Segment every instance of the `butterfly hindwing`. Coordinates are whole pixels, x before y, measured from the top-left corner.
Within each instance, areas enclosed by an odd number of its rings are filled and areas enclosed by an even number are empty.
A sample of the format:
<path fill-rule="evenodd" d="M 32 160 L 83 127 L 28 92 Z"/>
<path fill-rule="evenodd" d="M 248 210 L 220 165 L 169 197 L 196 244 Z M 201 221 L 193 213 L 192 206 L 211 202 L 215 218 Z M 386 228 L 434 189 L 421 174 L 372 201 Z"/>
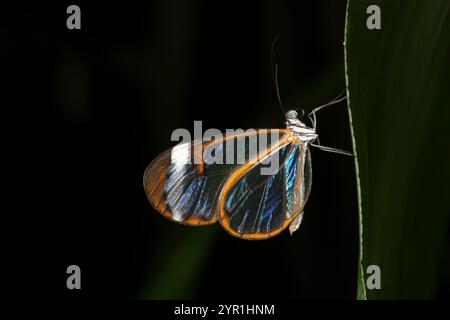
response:
<path fill-rule="evenodd" d="M 271 175 L 261 175 L 261 169 L 264 165 L 261 161 L 254 165 L 248 165 L 235 170 L 227 179 L 222 190 L 219 205 L 219 215 L 221 224 L 230 234 L 242 238 L 256 240 L 270 238 L 283 230 L 301 213 L 310 193 L 311 185 L 311 165 L 310 154 L 306 144 L 294 139 L 285 139 L 269 150 L 266 160 L 272 161 L 278 156 L 279 168 L 277 172 Z"/>

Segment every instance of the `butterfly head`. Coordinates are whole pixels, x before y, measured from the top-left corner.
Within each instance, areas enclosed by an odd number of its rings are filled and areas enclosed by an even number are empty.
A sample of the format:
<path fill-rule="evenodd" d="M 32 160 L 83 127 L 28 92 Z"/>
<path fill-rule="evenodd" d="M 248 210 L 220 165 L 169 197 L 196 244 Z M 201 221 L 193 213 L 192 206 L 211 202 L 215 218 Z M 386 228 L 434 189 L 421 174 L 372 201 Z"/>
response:
<path fill-rule="evenodd" d="M 298 114 L 296 110 L 290 110 L 288 111 L 287 111 L 285 115 L 287 119 L 298 119 Z"/>
<path fill-rule="evenodd" d="M 294 131 L 302 142 L 311 142 L 317 139 L 318 135 L 316 133 L 315 128 L 313 128 L 307 127 L 305 123 L 298 119 L 298 115 L 297 111 L 293 110 L 288 110 L 285 115 L 286 119 L 286 125 L 287 129 L 290 129 Z"/>
<path fill-rule="evenodd" d="M 285 113 L 286 123 L 287 127 L 290 128 L 295 126 L 296 127 L 301 127 L 305 128 L 307 127 L 306 124 L 299 120 L 299 116 L 297 111 L 295 110 L 289 110 Z"/>

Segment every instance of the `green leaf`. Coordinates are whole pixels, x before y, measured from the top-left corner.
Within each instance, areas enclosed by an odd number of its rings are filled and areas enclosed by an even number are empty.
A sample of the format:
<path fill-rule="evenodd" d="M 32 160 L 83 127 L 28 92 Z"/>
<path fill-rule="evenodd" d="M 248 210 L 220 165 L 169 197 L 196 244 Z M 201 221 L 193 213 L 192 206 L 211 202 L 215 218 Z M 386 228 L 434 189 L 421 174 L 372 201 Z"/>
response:
<path fill-rule="evenodd" d="M 347 90 L 356 169 L 359 201 L 360 235 L 360 254 L 358 284 L 358 299 L 431 298 L 435 297 L 439 271 L 438 267 L 444 239 L 448 227 L 450 207 L 449 194 L 450 168 L 450 151 L 447 131 L 450 117 L 450 2 L 446 0 L 412 0 L 406 1 L 348 0 L 345 43 Z M 366 270 L 369 265 L 378 265 L 381 270 L 381 290 L 370 290 L 364 286 L 368 276 Z M 366 26 L 366 21 L 369 16 L 366 12 L 368 5 L 378 5 L 381 10 L 381 30 L 369 30 Z"/>

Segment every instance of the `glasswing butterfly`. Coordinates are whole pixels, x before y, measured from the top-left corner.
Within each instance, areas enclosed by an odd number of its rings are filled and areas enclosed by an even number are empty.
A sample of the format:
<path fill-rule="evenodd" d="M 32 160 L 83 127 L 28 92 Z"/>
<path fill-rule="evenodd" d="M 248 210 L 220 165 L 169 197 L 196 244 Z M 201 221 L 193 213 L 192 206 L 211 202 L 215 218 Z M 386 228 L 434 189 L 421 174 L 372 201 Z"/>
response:
<path fill-rule="evenodd" d="M 303 210 L 310 194 L 312 178 L 311 158 L 308 145 L 327 151 L 350 155 L 349 152 L 320 145 L 316 131 L 316 112 L 325 107 L 344 100 L 341 94 L 330 102 L 314 109 L 308 116 L 312 126 L 308 127 L 305 123 L 299 120 L 297 112 L 293 110 L 285 111 L 286 129 L 265 129 L 236 133 L 211 141 L 195 140 L 191 142 L 179 144 L 156 157 L 146 168 L 143 179 L 146 195 L 152 206 L 164 216 L 178 223 L 195 226 L 208 225 L 219 221 L 223 228 L 233 236 L 250 240 L 260 240 L 269 238 L 278 234 L 289 226 L 291 234 L 298 229 L 303 217 Z M 242 164 L 234 162 L 230 164 L 209 163 L 202 157 L 199 162 L 195 151 L 200 145 L 202 150 L 213 150 L 212 153 L 222 152 L 243 153 L 248 161 Z M 278 169 L 274 174 L 266 175 L 261 173 L 265 163 L 278 159 Z M 252 139 L 259 141 L 266 141 L 265 147 L 259 149 L 257 155 L 252 157 L 250 153 Z M 283 112 L 277 81 L 277 65 L 273 70 L 273 78 L 278 101 Z M 244 142 L 232 144 L 231 150 L 226 148 L 232 142 Z"/>
<path fill-rule="evenodd" d="M 188 143 L 182 143 L 162 153 L 151 162 L 144 173 L 144 186 L 148 199 L 154 208 L 168 218 L 179 223 L 198 226 L 211 224 L 219 220 L 223 228 L 234 236 L 252 240 L 265 239 L 276 235 L 290 225 L 291 233 L 297 230 L 303 217 L 303 209 L 310 193 L 312 178 L 311 158 L 308 145 L 327 151 L 350 155 L 348 152 L 315 144 L 317 140 L 315 112 L 326 105 L 313 110 L 310 115 L 313 126 L 309 127 L 299 120 L 297 112 L 293 110 L 286 112 L 286 129 L 262 129 L 228 135 L 212 141 L 195 140 Z M 234 141 L 232 152 L 237 153 L 239 145 L 244 146 L 242 150 L 249 161 L 243 164 L 209 164 L 205 161 L 195 161 L 195 148 L 201 145 L 204 154 L 208 150 L 215 152 L 227 150 L 227 145 Z M 256 158 L 249 159 L 249 152 L 252 138 L 262 141 L 268 141 L 267 146 L 259 150 Z M 265 163 L 270 162 L 274 157 L 278 158 L 279 165 L 276 174 L 266 175 L 261 173 Z M 334 100 L 327 105 L 341 101 L 346 97 Z M 245 141 L 239 144 L 238 140 Z"/>

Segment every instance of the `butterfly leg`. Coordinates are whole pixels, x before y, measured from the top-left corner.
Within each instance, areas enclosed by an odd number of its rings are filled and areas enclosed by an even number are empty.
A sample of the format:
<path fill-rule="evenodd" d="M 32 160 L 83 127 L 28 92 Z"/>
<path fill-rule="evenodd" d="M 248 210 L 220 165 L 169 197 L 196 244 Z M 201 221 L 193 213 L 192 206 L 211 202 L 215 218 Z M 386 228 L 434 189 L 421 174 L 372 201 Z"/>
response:
<path fill-rule="evenodd" d="M 318 136 L 316 140 L 314 140 L 318 143 L 316 144 L 320 146 L 321 144 L 320 145 L 320 140 Z"/>
<path fill-rule="evenodd" d="M 341 154 L 350 156 L 354 156 L 353 153 L 344 150 L 328 147 L 322 145 L 314 144 L 311 143 L 310 145 L 324 151 Z"/>

